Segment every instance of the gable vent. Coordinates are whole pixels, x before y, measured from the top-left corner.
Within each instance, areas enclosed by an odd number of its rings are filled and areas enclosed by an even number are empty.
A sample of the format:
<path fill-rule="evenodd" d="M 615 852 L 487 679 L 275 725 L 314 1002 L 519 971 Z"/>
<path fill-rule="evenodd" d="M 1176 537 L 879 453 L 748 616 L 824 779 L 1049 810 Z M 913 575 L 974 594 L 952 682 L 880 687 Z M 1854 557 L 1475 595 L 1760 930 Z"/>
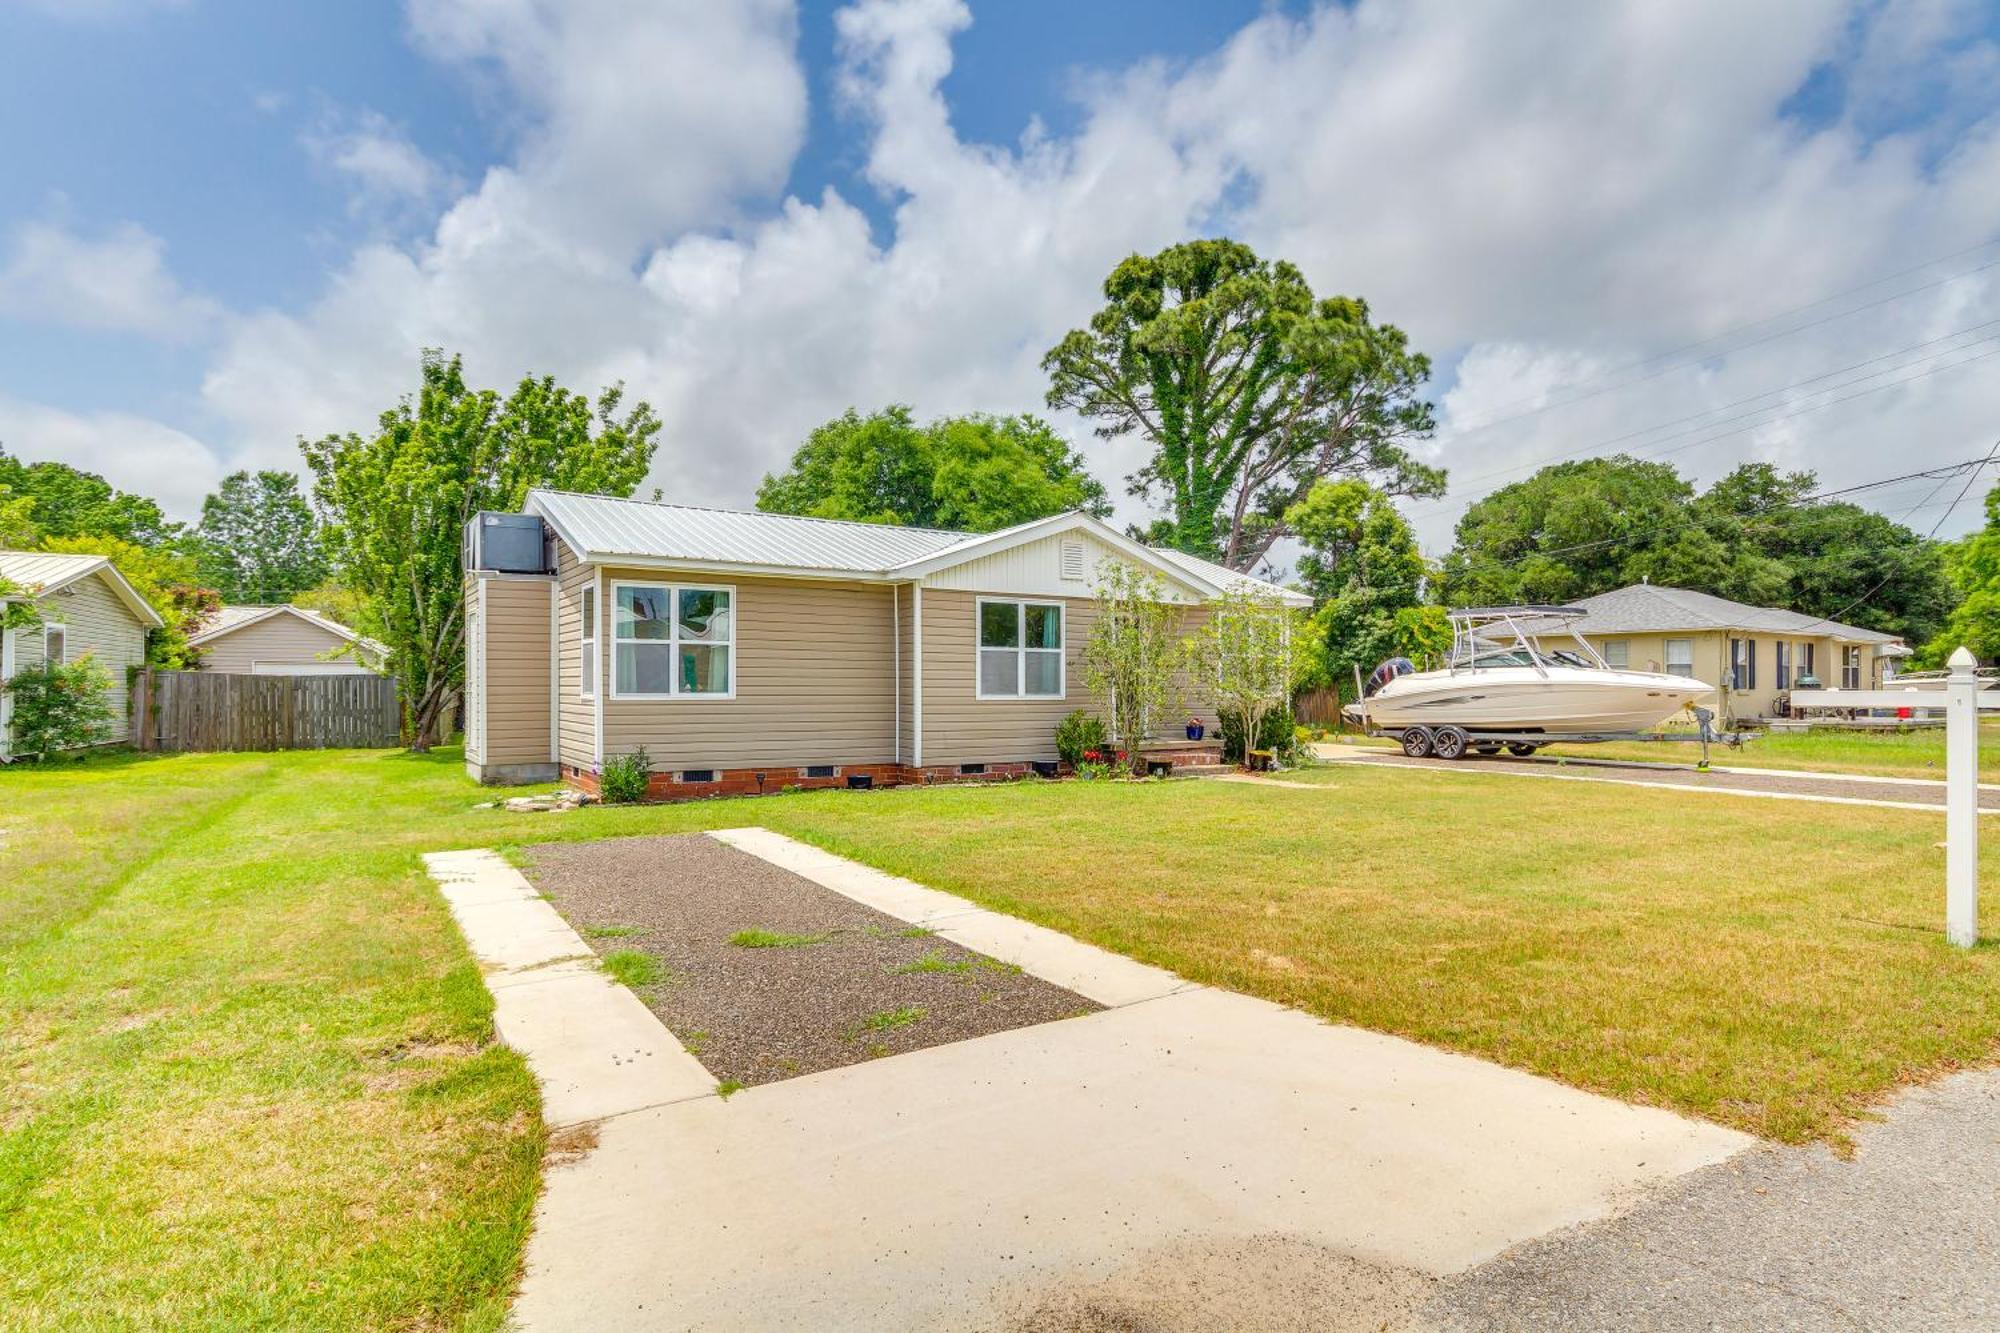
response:
<path fill-rule="evenodd" d="M 1060 574 L 1063 579 L 1081 581 L 1084 577 L 1084 543 L 1076 540 L 1063 540 L 1060 545 Z"/>

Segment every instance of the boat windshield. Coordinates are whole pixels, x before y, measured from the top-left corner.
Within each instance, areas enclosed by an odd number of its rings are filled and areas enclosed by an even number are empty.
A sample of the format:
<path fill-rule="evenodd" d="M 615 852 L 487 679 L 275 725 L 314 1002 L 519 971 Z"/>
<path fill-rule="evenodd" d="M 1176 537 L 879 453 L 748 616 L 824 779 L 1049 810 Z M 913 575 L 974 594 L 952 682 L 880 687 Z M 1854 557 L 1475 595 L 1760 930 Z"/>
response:
<path fill-rule="evenodd" d="M 1530 667 L 1537 665 L 1535 656 L 1525 649 L 1483 651 L 1471 658 L 1469 664 L 1476 668 Z"/>
<path fill-rule="evenodd" d="M 1448 612 L 1453 629 L 1453 647 L 1446 664 L 1451 671 L 1527 667 L 1544 673 L 1549 666 L 1590 670 L 1610 669 L 1576 627 L 1586 614 L 1576 607 L 1525 606 L 1474 609 Z M 1566 635 L 1572 646 L 1557 647 L 1543 643 L 1544 637 Z"/>

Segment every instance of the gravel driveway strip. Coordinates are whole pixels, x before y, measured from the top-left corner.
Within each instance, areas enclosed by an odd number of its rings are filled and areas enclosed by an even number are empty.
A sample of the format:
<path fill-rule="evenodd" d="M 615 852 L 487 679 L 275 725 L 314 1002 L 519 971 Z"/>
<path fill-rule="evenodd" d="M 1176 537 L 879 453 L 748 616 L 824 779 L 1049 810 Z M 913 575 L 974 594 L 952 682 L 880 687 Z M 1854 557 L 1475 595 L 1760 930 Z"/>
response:
<path fill-rule="evenodd" d="M 660 964 L 661 980 L 636 988 L 641 999 L 717 1079 L 755 1085 L 1100 1010 L 1093 1001 L 929 933 L 702 834 L 539 845 L 526 849 L 528 877 L 601 956 L 636 949 Z"/>

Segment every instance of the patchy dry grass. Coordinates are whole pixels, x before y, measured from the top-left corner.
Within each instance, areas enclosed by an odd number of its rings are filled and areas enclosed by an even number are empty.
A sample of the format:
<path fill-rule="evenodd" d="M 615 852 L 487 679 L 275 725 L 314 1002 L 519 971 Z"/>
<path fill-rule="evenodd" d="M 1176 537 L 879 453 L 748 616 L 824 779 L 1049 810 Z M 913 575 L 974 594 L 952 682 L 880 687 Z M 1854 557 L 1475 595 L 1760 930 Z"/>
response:
<path fill-rule="evenodd" d="M 848 793 L 524 815 L 478 809 L 457 757 L 331 752 L 126 759 L 0 772 L 0 1085 L 0 1305 L 9 1326 L 493 1327 L 514 1281 L 546 1143 L 526 1069 L 492 1041 L 488 995 L 417 855 L 425 850 L 761 824 L 1205 981 L 1791 1141 L 1833 1136 L 1885 1091 L 1994 1054 L 2000 1029 L 2000 946 L 1954 951 L 1941 942 L 1940 815 L 1810 806 L 1618 787 L 1343 767 L 1312 791 L 1222 783 L 1052 784 Z M 1987 875 L 1985 933 L 2000 937 L 2000 882 Z"/>
<path fill-rule="evenodd" d="M 641 950 L 615 950 L 601 958 L 602 969 L 615 981 L 630 988 L 636 989 L 657 984 L 664 978 L 664 968 L 652 955 Z"/>
<path fill-rule="evenodd" d="M 825 933 L 805 934 L 777 932 L 759 928 L 741 930 L 730 937 L 729 943 L 735 947 L 751 949 L 780 948 L 784 949 L 809 947 L 825 942 L 830 936 Z"/>

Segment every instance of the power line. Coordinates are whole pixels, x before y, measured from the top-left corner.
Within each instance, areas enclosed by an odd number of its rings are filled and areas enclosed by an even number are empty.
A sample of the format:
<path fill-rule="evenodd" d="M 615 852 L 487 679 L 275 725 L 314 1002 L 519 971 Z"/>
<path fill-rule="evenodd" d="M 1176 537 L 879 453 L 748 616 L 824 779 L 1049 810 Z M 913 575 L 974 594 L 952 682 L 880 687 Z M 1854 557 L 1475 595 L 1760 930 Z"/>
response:
<path fill-rule="evenodd" d="M 1994 238 L 1872 281 L 1766 317 L 1572 383 L 1569 387 L 1582 388 L 1709 346 L 1792 315 L 1796 315 L 1991 247 L 2000 237 Z M 2000 265 L 1999 258 L 1894 294 L 1728 348 L 1729 352 L 1739 351 L 1861 313 Z M 1612 384 L 1595 391 L 1539 405 L 1521 413 L 1474 422 L 1459 433 L 1470 434 L 1652 380 L 1681 367 L 1669 365 L 1650 374 Z M 1517 404 L 1535 401 L 1533 396 L 1524 396 L 1498 405 L 1497 411 Z"/>
<path fill-rule="evenodd" d="M 1632 456 L 1641 460 L 1651 460 L 1699 447 L 1809 414 L 1863 397 L 1917 381 L 1932 375 L 1959 368 L 2000 354 L 2000 346 L 1951 363 L 1932 366 L 1926 370 L 1849 394 L 1801 407 L 1700 438 L 1672 448 L 1637 453 Z M 1756 417 L 1761 417 L 1775 409 L 1774 405 L 1720 421 L 1709 422 L 1661 438 L 1673 439 Z M 1440 514 L 1461 514 L 1494 492 L 1489 491 L 1455 506 L 1441 506 L 1435 509 L 1412 511 L 1412 517 L 1422 517 Z M 1564 456 L 1556 456 L 1538 463 L 1526 464 L 1516 470 L 1546 466 L 1549 462 L 1560 461 Z M 1904 370 L 1933 358 L 1924 358 L 1891 370 Z M 1602 447 L 1616 440 L 1585 446 L 1579 453 Z M 1843 384 L 1814 392 L 1834 392 L 1849 385 Z M 1963 351 L 1979 344 L 1975 342 L 1950 351 Z M 1868 376 L 1856 379 L 1850 383 L 1859 383 Z"/>
<path fill-rule="evenodd" d="M 1962 497 L 1982 469 L 2000 453 L 2000 443 L 1984 457 L 1960 463 L 1902 474 L 1897 476 L 1816 493 L 1796 500 L 1761 507 L 1739 517 L 1754 518 L 1916 479 L 1948 478 L 1965 471 L 1970 472 Z M 1593 550 L 1705 525 L 1707 518 L 1699 517 L 1565 547 L 1531 551 L 1519 556 L 1501 560 L 1485 561 L 1453 572 L 1458 576 L 1512 567 L 1533 560 Z M 1950 515 L 1948 511 L 1932 529 L 1932 537 Z"/>
<path fill-rule="evenodd" d="M 1584 446 L 1585 451 L 1604 448 L 1681 425 L 1765 398 L 1777 396 L 1877 363 L 2000 325 L 2000 319 L 1994 319 L 1902 347 L 1841 367 L 1712 407 L 1696 413 Z M 1969 349 L 2000 335 L 1987 334 L 1969 342 L 1920 357 L 1906 363 L 1813 392 L 1829 392 Z M 1464 478 L 1469 484 L 1527 470 L 1569 457 L 1574 451 L 1565 451 L 1530 462 Z M 1709 421 L 1702 429 L 1723 423 Z"/>

